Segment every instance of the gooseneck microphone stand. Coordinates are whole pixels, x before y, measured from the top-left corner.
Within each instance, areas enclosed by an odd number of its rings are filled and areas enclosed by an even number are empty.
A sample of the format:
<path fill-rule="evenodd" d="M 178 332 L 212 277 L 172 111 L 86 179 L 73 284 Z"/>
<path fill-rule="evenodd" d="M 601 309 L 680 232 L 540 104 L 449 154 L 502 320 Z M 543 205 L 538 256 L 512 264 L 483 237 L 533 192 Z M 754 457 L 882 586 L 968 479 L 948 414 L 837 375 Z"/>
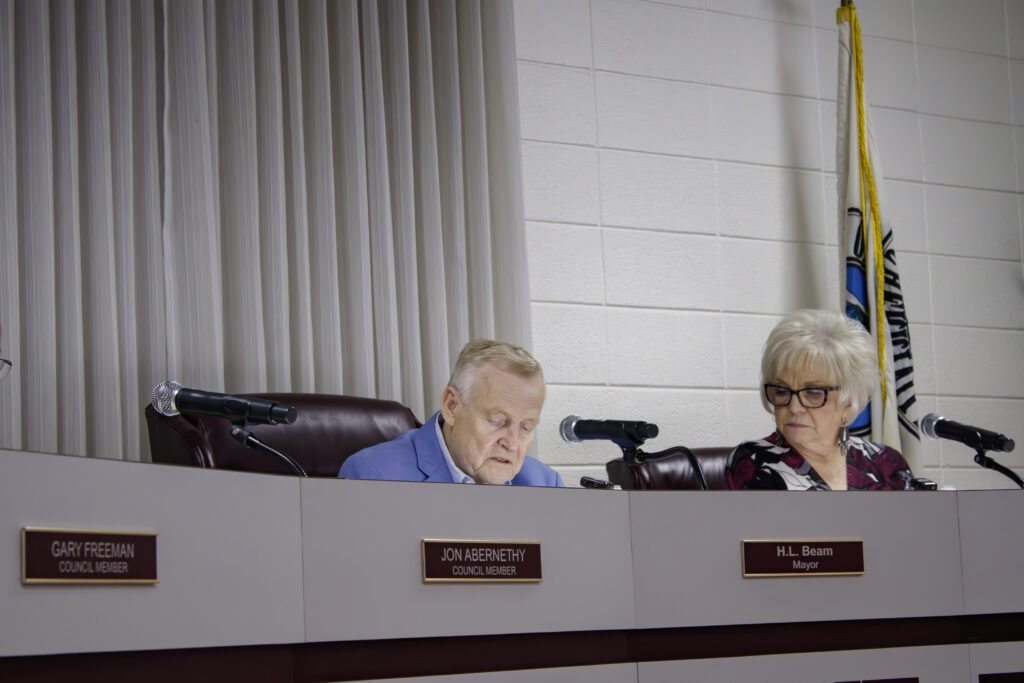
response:
<path fill-rule="evenodd" d="M 1018 475 L 1008 468 L 997 462 L 992 458 L 987 455 L 987 450 L 984 446 L 984 440 L 981 434 L 972 429 L 970 434 L 962 442 L 975 450 L 974 461 L 980 466 L 1000 473 L 1009 478 L 1017 484 L 1019 488 L 1024 489 L 1024 482 Z M 1005 451 L 1012 451 L 1014 447 L 1013 441 L 1009 440 Z"/>
<path fill-rule="evenodd" d="M 1024 489 L 1024 480 L 1011 470 L 987 455 L 987 451 L 979 445 L 968 444 L 975 448 L 974 461 L 982 467 L 993 470 L 1000 473 L 1014 481 L 1020 488 Z"/>
<path fill-rule="evenodd" d="M 268 454 L 277 458 L 284 462 L 292 471 L 296 476 L 304 477 L 308 477 L 308 475 L 298 462 L 286 454 L 281 451 L 276 449 L 260 439 L 247 429 L 247 420 L 243 420 L 234 423 L 230 431 L 232 438 L 246 446 L 258 451 Z"/>

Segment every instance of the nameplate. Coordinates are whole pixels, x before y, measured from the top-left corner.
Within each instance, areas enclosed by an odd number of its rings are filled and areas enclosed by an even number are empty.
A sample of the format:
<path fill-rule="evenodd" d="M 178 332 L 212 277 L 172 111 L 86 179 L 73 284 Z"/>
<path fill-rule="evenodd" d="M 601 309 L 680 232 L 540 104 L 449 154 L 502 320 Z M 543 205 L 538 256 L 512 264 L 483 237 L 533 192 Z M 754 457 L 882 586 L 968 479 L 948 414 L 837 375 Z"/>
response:
<path fill-rule="evenodd" d="M 482 582 L 542 582 L 541 557 L 541 546 L 539 541 L 480 541 L 424 539 L 422 543 L 422 561 L 423 579 L 425 583 L 444 582 L 448 583 L 457 582 L 475 583 Z"/>
<path fill-rule="evenodd" d="M 44 528 L 22 528 L 22 583 L 27 585 L 38 584 L 157 584 L 156 533 Z"/>
<path fill-rule="evenodd" d="M 832 539 L 742 540 L 742 569 L 744 578 L 769 577 L 826 576 L 864 575 L 863 539 L 851 538 Z"/>

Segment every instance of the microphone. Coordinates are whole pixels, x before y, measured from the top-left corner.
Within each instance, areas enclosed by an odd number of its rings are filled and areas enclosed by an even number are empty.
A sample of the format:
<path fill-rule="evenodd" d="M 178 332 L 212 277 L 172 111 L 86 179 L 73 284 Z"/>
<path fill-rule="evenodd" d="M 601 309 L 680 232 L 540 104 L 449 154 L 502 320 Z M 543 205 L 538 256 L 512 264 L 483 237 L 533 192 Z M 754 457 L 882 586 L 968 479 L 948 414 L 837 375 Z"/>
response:
<path fill-rule="evenodd" d="M 233 422 L 246 421 L 250 423 L 275 425 L 280 423 L 291 424 L 295 422 L 298 413 L 295 407 L 264 399 L 231 396 L 224 394 L 184 388 L 181 384 L 173 380 L 167 380 L 154 387 L 151 402 L 155 410 L 162 415 L 170 417 L 180 413 L 208 415 L 225 418 Z"/>
<path fill-rule="evenodd" d="M 586 420 L 574 415 L 568 415 L 561 423 L 559 431 L 564 441 L 571 443 L 578 443 L 585 440 L 609 440 L 615 443 L 625 450 L 634 450 L 649 438 L 654 438 L 658 436 L 659 430 L 656 424 L 638 421 L 596 420 Z"/>
<path fill-rule="evenodd" d="M 1014 451 L 1015 445 L 1013 440 L 1001 434 L 949 420 L 936 413 L 929 413 L 922 418 L 920 422 L 921 431 L 927 436 L 933 438 L 943 438 L 959 442 L 976 449 L 980 448 L 988 451 L 1009 452 Z"/>

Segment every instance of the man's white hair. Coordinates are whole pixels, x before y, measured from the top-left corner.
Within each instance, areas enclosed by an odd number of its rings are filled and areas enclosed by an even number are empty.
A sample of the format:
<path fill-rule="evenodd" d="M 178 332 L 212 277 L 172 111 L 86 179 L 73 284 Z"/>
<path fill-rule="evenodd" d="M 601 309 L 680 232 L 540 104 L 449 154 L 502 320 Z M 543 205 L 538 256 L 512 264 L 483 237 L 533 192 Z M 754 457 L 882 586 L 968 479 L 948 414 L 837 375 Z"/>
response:
<path fill-rule="evenodd" d="M 448 384 L 453 387 L 465 398 L 469 396 L 481 368 L 487 365 L 492 365 L 504 371 L 526 377 L 532 377 L 542 373 L 541 366 L 527 350 L 509 343 L 486 339 L 477 339 L 467 344 L 460 353 Z"/>

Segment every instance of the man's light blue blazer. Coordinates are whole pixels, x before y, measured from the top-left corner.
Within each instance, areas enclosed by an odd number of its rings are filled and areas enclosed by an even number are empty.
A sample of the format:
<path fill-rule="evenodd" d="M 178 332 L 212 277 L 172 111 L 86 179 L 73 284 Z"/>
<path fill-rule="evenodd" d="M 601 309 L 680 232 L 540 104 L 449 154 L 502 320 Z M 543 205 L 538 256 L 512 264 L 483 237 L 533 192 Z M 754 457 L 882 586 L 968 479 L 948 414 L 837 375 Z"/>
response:
<path fill-rule="evenodd" d="M 436 430 L 439 413 L 435 413 L 421 428 L 411 430 L 393 440 L 366 448 L 352 455 L 344 461 L 338 476 L 342 478 L 405 481 L 420 481 L 454 483 L 439 443 Z M 550 467 L 527 455 L 520 471 L 512 481 L 511 485 L 558 487 L 564 486 L 561 476 Z"/>

